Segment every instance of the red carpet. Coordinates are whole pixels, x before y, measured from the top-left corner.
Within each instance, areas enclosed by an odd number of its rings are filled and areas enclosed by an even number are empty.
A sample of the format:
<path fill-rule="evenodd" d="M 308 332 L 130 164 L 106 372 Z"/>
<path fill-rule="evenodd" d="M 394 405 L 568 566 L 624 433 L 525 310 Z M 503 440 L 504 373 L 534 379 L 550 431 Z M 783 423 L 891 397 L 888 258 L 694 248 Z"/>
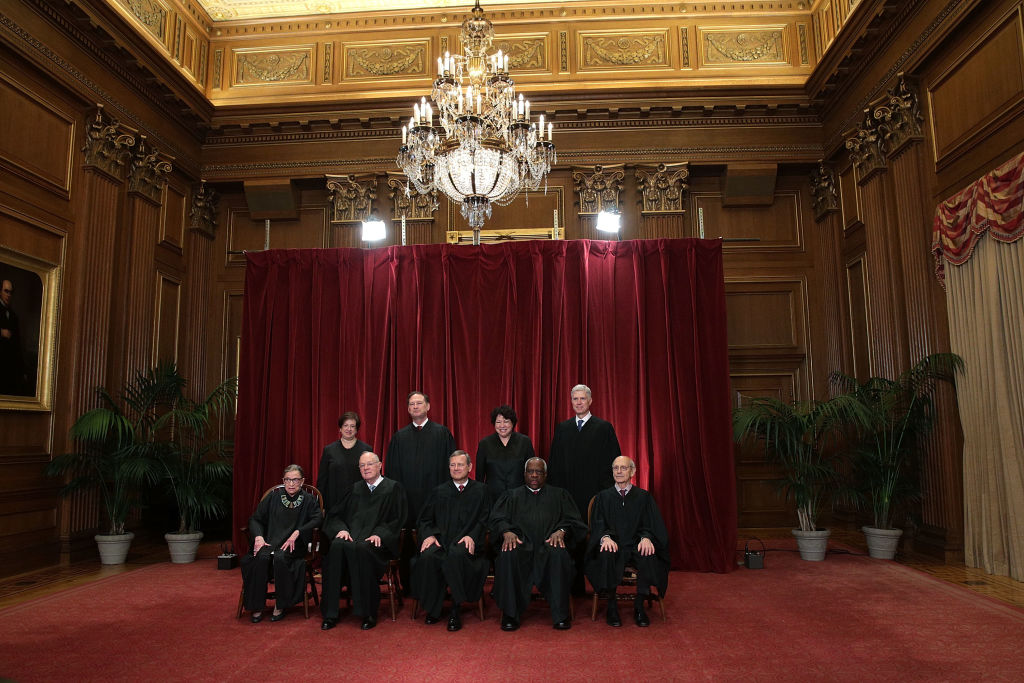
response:
<path fill-rule="evenodd" d="M 496 607 L 490 601 L 485 623 L 466 613 L 463 631 L 450 635 L 443 626 L 411 621 L 408 601 L 395 624 L 385 617 L 373 631 L 362 632 L 352 617 L 330 632 L 319 631 L 319 619 L 292 613 L 283 622 L 254 624 L 233 618 L 240 581 L 238 571 L 217 571 L 211 559 L 191 565 L 155 565 L 101 580 L 0 611 L 0 676 L 20 681 L 183 680 L 265 680 L 276 675 L 307 680 L 365 679 L 468 680 L 631 680 L 635 679 L 809 681 L 1021 681 L 1024 676 L 1024 612 L 892 563 L 836 554 L 821 563 L 802 562 L 794 553 L 769 553 L 764 571 L 739 570 L 726 575 L 672 572 L 668 601 L 668 622 L 664 624 L 652 609 L 652 627 L 640 630 L 629 621 L 619 630 L 589 619 L 589 601 L 576 601 L 577 618 L 570 632 L 554 632 L 542 604 L 533 605 L 518 633 L 500 632 Z"/>

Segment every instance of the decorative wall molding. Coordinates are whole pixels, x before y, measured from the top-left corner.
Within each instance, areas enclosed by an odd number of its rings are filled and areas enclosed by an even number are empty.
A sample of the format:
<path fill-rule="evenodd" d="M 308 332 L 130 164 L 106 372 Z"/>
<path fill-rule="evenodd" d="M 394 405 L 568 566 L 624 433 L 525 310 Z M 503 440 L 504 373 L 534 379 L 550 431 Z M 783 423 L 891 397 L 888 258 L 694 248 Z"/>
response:
<path fill-rule="evenodd" d="M 845 145 L 849 152 L 858 174 L 858 182 L 863 183 L 875 173 L 885 170 L 886 166 L 885 154 L 882 148 L 882 138 L 871 108 L 865 108 L 863 124 L 852 132 L 851 136 L 846 139 Z"/>
<path fill-rule="evenodd" d="M 548 58 L 548 34 L 513 35 L 496 36 L 493 45 L 493 49 L 499 49 L 509 56 L 510 69 L 515 72 L 532 71 L 549 71 Z"/>
<path fill-rule="evenodd" d="M 256 49 L 240 49 L 234 51 L 234 66 L 232 80 L 232 85 L 239 86 L 266 84 L 301 84 L 310 83 L 312 79 L 312 47 L 306 46 L 301 48 Z"/>
<path fill-rule="evenodd" d="M 580 32 L 578 37 L 579 43 L 579 66 L 580 70 L 593 69 L 629 69 L 659 67 L 669 67 L 668 40 L 667 31 L 649 32 L 625 32 L 617 31 L 613 33 L 599 32 Z"/>
<path fill-rule="evenodd" d="M 140 194 L 155 203 L 161 203 L 163 189 L 167 181 L 165 176 L 172 171 L 173 167 L 170 160 L 160 152 L 147 146 L 145 135 L 139 135 L 131 154 L 127 181 L 128 191 Z"/>
<path fill-rule="evenodd" d="M 336 175 L 327 175 L 326 187 L 330 193 L 331 207 L 330 223 L 360 223 L 368 218 L 373 208 L 373 201 L 376 197 L 376 176 L 372 175 L 357 176 L 353 174 L 347 176 Z"/>
<path fill-rule="evenodd" d="M 619 213 L 619 195 L 621 191 L 624 172 L 622 165 L 608 166 L 595 165 L 592 169 L 574 169 L 572 173 L 579 209 L 578 216 L 595 215 L 605 210 Z"/>
<path fill-rule="evenodd" d="M 214 236 L 217 223 L 216 218 L 216 213 L 219 196 L 216 191 L 206 186 L 205 181 L 201 181 L 192 188 L 191 204 L 189 212 L 189 229 L 200 233 L 210 238 Z"/>
<path fill-rule="evenodd" d="M 686 193 L 688 189 L 689 168 L 687 162 L 672 164 L 661 163 L 656 166 L 638 166 L 635 171 L 635 176 L 641 196 L 641 215 L 683 214 L 686 210 Z"/>
<path fill-rule="evenodd" d="M 85 142 L 81 150 L 85 156 L 85 165 L 97 168 L 119 179 L 123 179 L 122 171 L 135 143 L 135 131 L 121 125 L 119 121 L 106 115 L 102 104 L 97 104 L 95 116 L 86 122 L 86 135 Z"/>
<path fill-rule="evenodd" d="M 344 44 L 343 49 L 344 79 L 372 79 L 417 76 L 427 75 L 427 58 L 429 45 L 426 40 L 404 42 L 392 41 L 386 43 L 364 44 Z"/>
<path fill-rule="evenodd" d="M 888 91 L 886 100 L 874 109 L 873 117 L 879 121 L 878 128 L 882 135 L 882 143 L 887 155 L 891 156 L 911 142 L 924 140 L 923 120 L 916 88 L 911 86 L 903 72 L 897 76 L 897 84 Z"/>
<path fill-rule="evenodd" d="M 703 30 L 705 63 L 709 65 L 762 63 L 781 64 L 786 62 L 785 48 L 782 28 L 768 30 L 758 29 L 737 31 Z"/>
<path fill-rule="evenodd" d="M 820 162 L 818 167 L 812 171 L 810 175 L 812 202 L 816 221 L 820 221 L 830 213 L 839 211 L 839 198 L 834 170 Z"/>
<path fill-rule="evenodd" d="M 434 213 L 438 208 L 438 201 L 436 189 L 426 194 L 421 194 L 410 184 L 405 176 L 401 174 L 389 173 L 387 182 L 389 189 L 389 195 L 392 200 L 392 214 L 397 220 L 404 216 L 407 221 L 416 220 L 434 221 Z"/>

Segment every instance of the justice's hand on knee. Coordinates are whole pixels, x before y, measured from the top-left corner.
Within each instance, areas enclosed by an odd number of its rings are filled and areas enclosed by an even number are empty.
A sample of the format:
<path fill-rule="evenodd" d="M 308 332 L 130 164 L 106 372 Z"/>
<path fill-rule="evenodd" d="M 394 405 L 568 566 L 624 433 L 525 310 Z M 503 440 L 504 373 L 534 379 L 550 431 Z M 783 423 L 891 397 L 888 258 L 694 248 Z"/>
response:
<path fill-rule="evenodd" d="M 618 548 L 617 544 L 611 537 L 607 535 L 601 538 L 600 551 L 605 552 L 617 552 Z"/>
<path fill-rule="evenodd" d="M 462 538 L 459 543 L 464 545 L 470 555 L 473 555 L 475 551 L 475 543 L 472 537 L 467 535 Z"/>
<path fill-rule="evenodd" d="M 642 538 L 638 545 L 638 551 L 641 556 L 649 556 L 654 554 L 655 549 L 651 540 L 645 537 L 646 538 Z"/>
<path fill-rule="evenodd" d="M 347 530 L 339 531 L 335 538 L 339 539 L 349 541 L 353 540 L 350 534 Z"/>
<path fill-rule="evenodd" d="M 436 546 L 440 547 L 440 543 L 437 541 L 436 537 L 432 535 L 426 538 L 421 545 L 420 551 L 421 553 L 425 551 L 432 546 Z"/>
<path fill-rule="evenodd" d="M 513 532 L 509 531 L 503 533 L 502 551 L 511 551 L 524 542 Z"/>
<path fill-rule="evenodd" d="M 365 539 L 365 540 L 370 543 L 376 547 L 381 547 L 382 542 L 381 538 L 377 535 L 372 535 Z"/>

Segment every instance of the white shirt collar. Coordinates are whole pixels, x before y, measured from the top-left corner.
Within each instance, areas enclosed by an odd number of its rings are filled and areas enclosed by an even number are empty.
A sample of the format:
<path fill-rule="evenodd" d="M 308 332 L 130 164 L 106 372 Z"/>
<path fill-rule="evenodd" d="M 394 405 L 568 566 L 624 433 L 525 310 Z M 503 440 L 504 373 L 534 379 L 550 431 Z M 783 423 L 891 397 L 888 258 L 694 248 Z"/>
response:
<path fill-rule="evenodd" d="M 628 482 L 627 483 L 625 487 L 621 487 L 616 482 L 615 487 L 618 491 L 625 490 L 627 495 L 631 488 L 632 488 L 632 484 Z"/>
<path fill-rule="evenodd" d="M 461 485 L 462 487 L 468 486 L 469 477 L 465 481 L 460 484 L 454 480 L 451 480 L 453 485 L 457 488 Z"/>
<path fill-rule="evenodd" d="M 416 424 L 414 420 L 411 424 L 415 427 L 419 427 L 421 428 L 426 425 L 426 424 L 429 420 L 429 418 L 425 418 L 421 424 Z"/>
<path fill-rule="evenodd" d="M 375 488 L 380 485 L 380 484 L 384 479 L 383 475 L 379 475 L 377 479 L 373 482 L 367 482 L 368 487 L 371 486 Z"/>
<path fill-rule="evenodd" d="M 578 426 L 580 420 L 582 420 L 584 424 L 590 419 L 591 415 L 592 414 L 588 411 L 585 415 L 581 417 L 577 415 L 575 417 L 575 421 Z"/>

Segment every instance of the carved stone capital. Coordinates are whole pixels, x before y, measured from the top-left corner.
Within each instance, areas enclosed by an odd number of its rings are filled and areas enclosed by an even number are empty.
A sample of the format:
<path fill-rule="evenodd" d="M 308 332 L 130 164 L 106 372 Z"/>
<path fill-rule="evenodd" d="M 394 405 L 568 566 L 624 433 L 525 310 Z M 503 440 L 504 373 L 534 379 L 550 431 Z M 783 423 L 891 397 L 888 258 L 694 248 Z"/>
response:
<path fill-rule="evenodd" d="M 689 187 L 687 182 L 689 175 L 688 163 L 667 164 L 661 163 L 656 166 L 638 166 L 635 171 L 635 177 L 641 193 L 641 215 L 684 214 L 686 207 L 686 193 Z"/>
<path fill-rule="evenodd" d="M 403 174 L 389 174 L 387 183 L 389 188 L 389 194 L 393 204 L 392 210 L 394 218 L 399 219 L 404 216 L 408 220 L 434 221 L 434 212 L 438 209 L 437 190 L 432 190 L 428 193 L 420 193 Z"/>
<path fill-rule="evenodd" d="M 95 116 L 86 123 L 86 137 L 84 145 L 81 150 L 85 156 L 85 166 L 94 167 L 118 178 L 122 178 L 122 172 L 126 159 L 131 155 L 131 148 L 135 143 L 134 131 L 124 127 L 116 120 L 106 115 L 102 104 L 98 104 Z"/>
<path fill-rule="evenodd" d="M 360 223 L 369 217 L 373 208 L 373 201 L 376 197 L 376 180 L 375 176 L 358 177 L 354 175 L 341 176 L 335 175 L 327 175 L 327 186 L 332 204 L 331 223 Z"/>
<path fill-rule="evenodd" d="M 140 134 L 131 154 L 128 177 L 128 191 L 137 193 L 158 204 L 161 202 L 163 189 L 166 184 L 166 174 L 172 171 L 172 165 L 166 156 L 146 144 L 146 136 Z"/>
<path fill-rule="evenodd" d="M 813 170 L 810 175 L 812 198 L 812 203 L 816 220 L 820 221 L 829 213 L 839 211 L 839 200 L 835 176 L 832 169 L 819 162 L 819 167 Z"/>
<path fill-rule="evenodd" d="M 924 120 L 920 108 L 917 92 L 911 85 L 904 74 L 900 72 L 897 76 L 897 84 L 888 91 L 886 100 L 875 108 L 873 115 L 878 122 L 878 129 L 882 136 L 884 149 L 887 155 L 893 155 L 910 142 L 924 140 L 923 125 Z"/>
<path fill-rule="evenodd" d="M 189 217 L 189 229 L 200 233 L 210 238 L 214 237 L 216 225 L 216 211 L 219 195 L 212 189 L 206 187 L 205 182 L 202 181 L 193 187 Z"/>
<path fill-rule="evenodd" d="M 845 145 L 856 168 L 858 175 L 858 182 L 863 183 L 874 174 L 885 169 L 886 165 L 885 153 L 882 148 L 882 138 L 871 109 L 867 107 L 864 111 L 865 117 L 861 127 L 853 131 L 851 136 L 847 138 Z"/>
<path fill-rule="evenodd" d="M 613 167 L 605 167 L 598 165 L 593 167 L 592 171 L 588 169 L 574 169 L 572 174 L 579 207 L 579 216 L 595 215 L 605 210 L 619 212 L 619 194 L 621 190 L 624 173 L 622 165 L 617 165 Z"/>

